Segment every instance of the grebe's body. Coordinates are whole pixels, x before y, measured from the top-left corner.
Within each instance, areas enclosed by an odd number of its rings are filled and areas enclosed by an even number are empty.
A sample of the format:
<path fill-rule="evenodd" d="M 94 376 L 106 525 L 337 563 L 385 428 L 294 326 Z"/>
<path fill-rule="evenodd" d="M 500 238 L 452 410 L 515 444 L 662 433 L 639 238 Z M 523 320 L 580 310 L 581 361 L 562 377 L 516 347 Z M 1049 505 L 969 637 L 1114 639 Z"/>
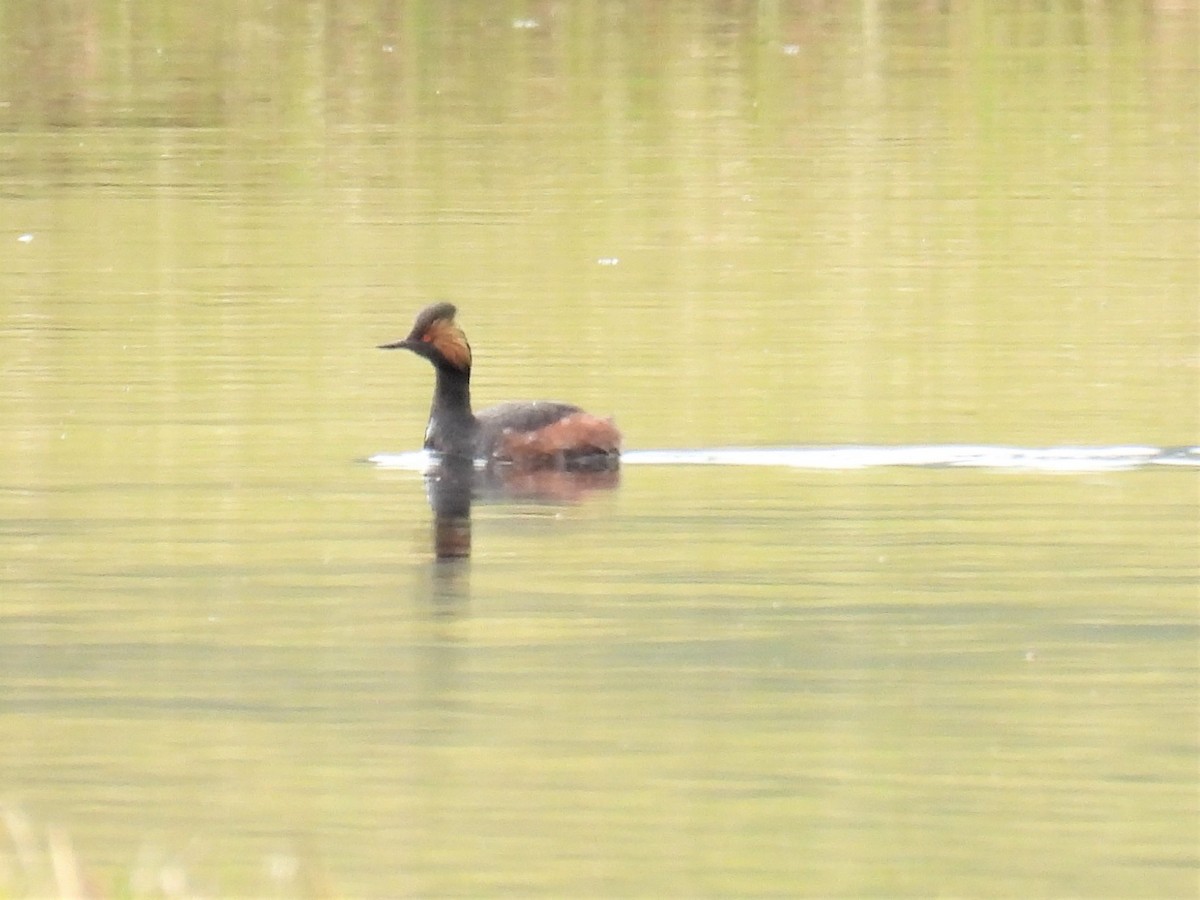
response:
<path fill-rule="evenodd" d="M 408 349 L 429 360 L 435 368 L 436 383 L 424 446 L 443 455 L 511 465 L 524 469 L 612 469 L 618 465 L 621 435 L 611 420 L 594 416 L 573 405 L 556 401 L 506 402 L 472 413 L 470 398 L 471 352 L 464 333 L 454 320 L 456 309 L 451 303 L 438 303 L 420 311 L 407 338 L 380 347 Z"/>

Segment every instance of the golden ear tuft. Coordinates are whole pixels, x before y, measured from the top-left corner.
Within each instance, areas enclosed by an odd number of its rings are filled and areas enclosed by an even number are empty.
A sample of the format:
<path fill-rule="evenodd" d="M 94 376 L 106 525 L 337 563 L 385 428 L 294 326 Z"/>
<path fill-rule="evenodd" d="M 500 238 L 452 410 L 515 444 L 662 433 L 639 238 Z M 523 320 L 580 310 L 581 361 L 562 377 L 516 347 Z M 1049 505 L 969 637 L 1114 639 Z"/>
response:
<path fill-rule="evenodd" d="M 461 369 L 469 369 L 471 365 L 471 351 L 464 332 L 451 318 L 439 318 L 430 323 L 421 339 L 430 344 L 452 365 Z"/>

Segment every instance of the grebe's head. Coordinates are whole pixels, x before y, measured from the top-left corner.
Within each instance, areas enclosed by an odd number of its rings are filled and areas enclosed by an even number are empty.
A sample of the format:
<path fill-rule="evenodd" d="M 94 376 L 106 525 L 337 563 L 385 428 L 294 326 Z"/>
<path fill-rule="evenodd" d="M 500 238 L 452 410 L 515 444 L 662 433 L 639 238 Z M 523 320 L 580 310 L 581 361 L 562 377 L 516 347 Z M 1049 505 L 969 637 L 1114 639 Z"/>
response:
<path fill-rule="evenodd" d="M 447 301 L 428 306 L 417 315 L 412 329 L 405 339 L 379 346 L 383 349 L 407 349 L 430 360 L 436 366 L 468 372 L 471 366 L 471 351 L 464 333 L 454 320 L 457 308 Z"/>

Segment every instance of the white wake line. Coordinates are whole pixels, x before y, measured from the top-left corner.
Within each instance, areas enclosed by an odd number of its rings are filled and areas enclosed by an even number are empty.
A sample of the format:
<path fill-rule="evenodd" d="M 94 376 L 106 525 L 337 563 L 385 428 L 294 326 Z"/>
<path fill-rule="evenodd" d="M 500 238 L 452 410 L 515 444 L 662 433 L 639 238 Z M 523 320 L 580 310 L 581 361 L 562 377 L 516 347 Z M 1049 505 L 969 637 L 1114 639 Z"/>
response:
<path fill-rule="evenodd" d="M 634 465 L 721 465 L 772 466 L 806 469 L 858 469 L 884 467 L 953 467 L 1062 472 L 1104 471 L 1140 468 L 1153 465 L 1200 466 L 1200 453 L 1193 448 L 1183 451 L 1165 451 L 1160 448 L 1143 446 L 1030 448 L 980 445 L 913 445 L 888 447 L 872 446 L 797 447 L 793 448 L 722 448 L 694 451 L 655 450 L 633 451 L 622 455 L 622 463 Z"/>
<path fill-rule="evenodd" d="M 1200 447 L 1170 449 L 1142 446 L 1028 448 L 979 445 L 848 446 L 819 447 L 719 448 L 692 450 L 631 450 L 621 454 L 622 465 L 639 466 L 745 466 L 778 467 L 813 470 L 849 470 L 886 467 L 941 467 L 1053 472 L 1118 471 L 1160 466 L 1200 468 Z M 424 450 L 395 454 L 383 453 L 372 456 L 367 460 L 383 468 L 423 472 L 429 469 L 435 460 Z"/>

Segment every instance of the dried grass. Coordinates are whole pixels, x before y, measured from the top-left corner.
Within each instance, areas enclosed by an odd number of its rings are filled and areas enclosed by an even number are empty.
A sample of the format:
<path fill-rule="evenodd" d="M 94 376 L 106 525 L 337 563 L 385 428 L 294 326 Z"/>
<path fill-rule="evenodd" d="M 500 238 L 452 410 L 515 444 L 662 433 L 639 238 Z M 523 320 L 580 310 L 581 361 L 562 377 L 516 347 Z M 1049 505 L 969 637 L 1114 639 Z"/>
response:
<path fill-rule="evenodd" d="M 35 897 L 50 900 L 109 900 L 114 897 L 135 900 L 197 900 L 220 895 L 219 891 L 202 888 L 182 863 L 144 847 L 126 875 L 116 878 L 109 889 L 81 862 L 67 829 L 55 825 L 37 826 L 18 807 L 0 804 L 0 900 L 30 900 Z M 322 867 L 314 863 L 315 855 L 307 852 L 303 854 L 274 853 L 263 861 L 264 887 L 275 897 L 329 898 L 334 896 Z"/>

